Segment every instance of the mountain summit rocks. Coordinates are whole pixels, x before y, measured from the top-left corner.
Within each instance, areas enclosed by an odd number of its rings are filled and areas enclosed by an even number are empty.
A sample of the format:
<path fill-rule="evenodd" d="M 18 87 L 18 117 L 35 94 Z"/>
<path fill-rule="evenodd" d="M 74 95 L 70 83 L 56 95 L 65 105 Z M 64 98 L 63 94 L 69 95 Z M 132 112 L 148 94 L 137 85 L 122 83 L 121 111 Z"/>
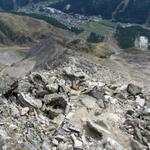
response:
<path fill-rule="evenodd" d="M 106 149 L 110 150 L 113 148 L 117 150 L 124 149 L 128 149 L 131 147 L 137 148 L 138 147 L 148 148 L 150 131 L 149 130 L 149 106 L 146 104 L 149 102 L 148 95 L 143 94 L 141 88 L 133 84 L 129 83 L 125 85 L 123 83 L 119 84 L 106 83 L 101 76 L 97 75 L 93 76 L 93 72 L 88 71 L 88 65 L 84 60 L 84 64 L 75 59 L 70 59 L 69 63 L 65 63 L 55 69 L 47 71 L 40 71 L 32 72 L 21 78 L 14 84 L 12 80 L 12 86 L 6 86 L 5 93 L 1 93 L 0 100 L 1 119 L 0 126 L 0 135 L 1 146 L 16 149 L 24 149 L 43 150 L 56 149 L 65 150 L 72 149 L 89 150 Z M 140 96 L 144 101 L 144 105 L 139 104 Z M 94 65 L 97 69 L 97 74 L 99 69 L 100 69 L 102 73 L 102 68 L 97 68 L 101 66 Z M 125 96 L 120 96 L 123 92 Z M 105 106 L 100 105 L 100 101 Z"/>

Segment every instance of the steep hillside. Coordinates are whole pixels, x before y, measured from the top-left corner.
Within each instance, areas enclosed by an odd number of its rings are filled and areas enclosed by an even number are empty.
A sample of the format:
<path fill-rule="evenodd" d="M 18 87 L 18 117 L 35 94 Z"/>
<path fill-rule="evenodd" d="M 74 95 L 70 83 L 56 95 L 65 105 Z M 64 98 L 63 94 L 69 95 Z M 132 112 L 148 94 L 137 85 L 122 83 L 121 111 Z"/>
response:
<path fill-rule="evenodd" d="M 118 7 L 114 13 L 114 16 L 113 17 L 117 20 L 121 21 L 122 22 L 128 22 L 135 23 L 133 22 L 141 24 L 147 22 L 150 26 L 150 22 L 148 20 L 150 16 L 150 0 L 128 0 L 130 1 L 125 0 L 123 1 L 122 1 L 120 5 Z"/>
<path fill-rule="evenodd" d="M 148 0 L 106 0 L 96 0 L 98 1 L 92 0 L 75 0 L 77 1 L 71 0 L 64 0 L 64 1 L 56 3 L 57 4 L 52 4 L 53 7 L 60 9 L 66 12 L 81 13 L 81 14 L 90 15 L 102 15 L 103 18 L 108 19 L 108 18 L 111 19 L 112 18 L 118 21 L 125 22 L 131 22 L 143 24 L 145 23 L 150 24 L 149 22 L 150 8 L 150 1 Z"/>
<path fill-rule="evenodd" d="M 90 15 L 97 15 L 101 14 L 103 17 L 107 18 L 111 18 L 111 15 L 112 13 L 116 8 L 121 1 L 122 0 L 96 0 L 98 1 L 92 0 L 76 0 L 78 1 L 70 0 L 64 0 L 64 1 L 56 3 L 57 4 L 53 4 L 51 5 L 66 12 L 81 13 L 81 14 Z M 69 9 L 66 8 L 67 4 Z M 70 4 L 70 8 L 69 6 Z"/>
<path fill-rule="evenodd" d="M 9 45 L 13 43 L 16 44 L 24 44 L 28 43 L 35 42 L 38 40 L 42 39 L 50 35 L 53 35 L 54 38 L 63 43 L 64 41 L 68 36 L 64 36 L 70 33 L 66 31 L 55 27 L 41 20 L 38 20 L 30 17 L 24 16 L 20 16 L 8 13 L 0 13 L 0 43 L 3 44 L 9 44 Z"/>

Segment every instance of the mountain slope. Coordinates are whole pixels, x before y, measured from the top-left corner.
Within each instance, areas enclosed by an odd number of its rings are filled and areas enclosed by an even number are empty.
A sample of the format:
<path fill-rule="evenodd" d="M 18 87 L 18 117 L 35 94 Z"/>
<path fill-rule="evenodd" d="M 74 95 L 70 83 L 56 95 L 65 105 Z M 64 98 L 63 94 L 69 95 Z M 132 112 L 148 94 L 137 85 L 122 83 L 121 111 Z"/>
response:
<path fill-rule="evenodd" d="M 137 23 L 143 24 L 147 22 L 149 25 L 150 6 L 150 0 L 108 0 L 75 0 L 77 1 L 71 0 L 64 0 L 64 1 L 53 4 L 51 6 L 62 10 L 66 12 L 76 13 L 80 13 L 86 15 L 102 15 L 102 17 L 106 19 L 110 19 L 112 18 L 118 21 L 126 22 Z"/>
<path fill-rule="evenodd" d="M 47 33 L 49 29 L 49 25 L 46 23 L 45 22 L 30 18 L 31 17 L 22 17 L 15 15 L 4 13 L 0 13 L 0 43 L 5 44 L 9 44 L 13 43 L 18 44 L 24 44 L 30 42 L 32 42 L 40 38 L 42 38 L 42 36 L 46 35 L 46 31 Z"/>
<path fill-rule="evenodd" d="M 150 0 L 143 0 L 145 1 L 139 0 L 131 0 L 127 1 L 122 1 L 122 2 L 117 9 L 116 12 L 113 17 L 117 20 L 121 21 L 122 22 L 140 23 L 139 24 L 145 23 L 150 16 Z M 149 23 L 150 25 L 150 22 Z"/>
<path fill-rule="evenodd" d="M 27 16 L 20 16 L 8 13 L 0 13 L 0 43 L 3 44 L 24 44 L 28 43 L 35 42 L 38 40 L 40 40 L 47 37 L 47 36 L 51 35 L 58 41 L 63 43 L 66 37 L 68 36 L 66 36 L 69 32 L 66 31 L 55 27 L 49 24 L 44 21 L 35 19 Z"/>
<path fill-rule="evenodd" d="M 57 4 L 53 4 L 51 5 L 57 8 L 65 11 L 65 12 L 82 13 L 80 14 L 91 15 L 96 15 L 100 14 L 106 18 L 111 18 L 111 14 L 116 8 L 121 1 L 122 0 L 96 0 L 98 1 L 92 0 L 76 0 L 78 1 L 70 0 L 64 0 L 64 1 L 56 3 Z M 70 4 L 70 8 L 69 9 L 65 9 L 65 8 L 68 4 L 68 7 Z"/>

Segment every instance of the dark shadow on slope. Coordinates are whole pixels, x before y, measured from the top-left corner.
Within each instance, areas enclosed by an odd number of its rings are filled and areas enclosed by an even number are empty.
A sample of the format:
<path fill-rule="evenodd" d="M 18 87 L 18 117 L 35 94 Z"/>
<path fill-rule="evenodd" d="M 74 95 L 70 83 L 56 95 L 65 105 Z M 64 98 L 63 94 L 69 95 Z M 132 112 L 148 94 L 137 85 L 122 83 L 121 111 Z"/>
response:
<path fill-rule="evenodd" d="M 26 57 L 26 59 L 31 58 L 32 58 L 36 61 L 36 65 L 35 68 L 38 68 L 51 69 L 55 68 L 67 61 L 67 55 L 66 52 L 68 51 L 57 42 L 56 41 L 51 35 L 49 38 L 43 40 L 37 44 L 32 47 Z"/>

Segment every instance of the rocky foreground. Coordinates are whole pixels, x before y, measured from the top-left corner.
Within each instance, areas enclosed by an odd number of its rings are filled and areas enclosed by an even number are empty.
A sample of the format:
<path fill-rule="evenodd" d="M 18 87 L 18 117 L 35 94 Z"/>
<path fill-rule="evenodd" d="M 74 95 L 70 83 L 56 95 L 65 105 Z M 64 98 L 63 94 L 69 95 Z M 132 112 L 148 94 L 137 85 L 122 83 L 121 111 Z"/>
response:
<path fill-rule="evenodd" d="M 150 149 L 150 93 L 137 86 L 132 83 L 129 83 L 126 79 L 102 66 L 90 63 L 86 61 L 80 61 L 71 57 L 70 60 L 53 70 L 47 71 L 40 71 L 32 72 L 20 79 L 11 79 L 7 76 L 1 77 L 0 90 L 1 94 L 0 99 L 0 149 L 7 150 L 72 150 L 76 149 L 85 150 L 121 150 L 128 149 L 139 150 Z"/>

